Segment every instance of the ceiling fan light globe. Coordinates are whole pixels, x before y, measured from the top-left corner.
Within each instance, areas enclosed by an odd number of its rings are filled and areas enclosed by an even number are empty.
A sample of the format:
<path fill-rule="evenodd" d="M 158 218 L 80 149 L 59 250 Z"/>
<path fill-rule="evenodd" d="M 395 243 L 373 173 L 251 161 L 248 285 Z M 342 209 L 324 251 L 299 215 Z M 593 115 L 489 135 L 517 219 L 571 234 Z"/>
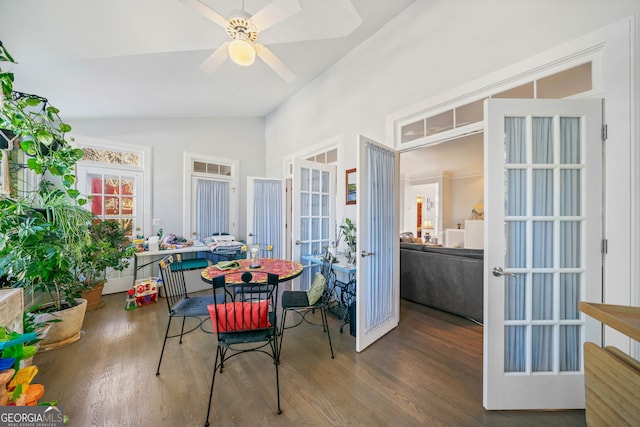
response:
<path fill-rule="evenodd" d="M 237 39 L 229 43 L 228 48 L 229 55 L 232 61 L 237 64 L 241 66 L 248 66 L 252 65 L 255 61 L 256 53 L 255 49 L 252 44 L 245 40 Z"/>

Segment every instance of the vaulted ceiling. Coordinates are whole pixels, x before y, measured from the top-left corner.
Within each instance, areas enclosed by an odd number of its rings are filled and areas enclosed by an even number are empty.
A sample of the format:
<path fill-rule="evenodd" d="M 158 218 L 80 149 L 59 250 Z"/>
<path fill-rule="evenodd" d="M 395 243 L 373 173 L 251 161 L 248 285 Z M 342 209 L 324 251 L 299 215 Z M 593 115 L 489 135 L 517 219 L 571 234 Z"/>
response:
<path fill-rule="evenodd" d="M 259 39 L 296 74 L 297 79 L 288 84 L 260 60 L 250 67 L 241 67 L 228 60 L 210 75 L 199 70 L 199 65 L 220 45 L 229 39 L 225 30 L 177 0 L 0 0 L 0 39 L 19 64 L 10 67 L 15 73 L 15 89 L 47 97 L 52 104 L 60 108 L 65 118 L 224 117 L 266 115 L 404 10 L 413 0 L 299 0 L 302 11 L 263 32 Z M 205 4 L 225 17 L 242 8 L 249 14 L 255 14 L 272 0 L 202 0 Z"/>

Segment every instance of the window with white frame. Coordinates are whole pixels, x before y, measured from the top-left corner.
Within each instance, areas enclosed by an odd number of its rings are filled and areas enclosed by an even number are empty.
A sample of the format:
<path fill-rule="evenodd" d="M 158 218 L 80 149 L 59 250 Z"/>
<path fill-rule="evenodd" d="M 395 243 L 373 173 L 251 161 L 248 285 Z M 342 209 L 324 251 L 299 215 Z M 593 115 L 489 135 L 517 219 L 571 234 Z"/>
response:
<path fill-rule="evenodd" d="M 307 156 L 307 160 L 319 163 L 328 164 L 336 164 L 338 159 L 337 147 L 329 150 L 314 154 L 308 157 Z"/>
<path fill-rule="evenodd" d="M 185 231 L 185 237 L 202 241 L 215 234 L 226 233 L 234 235 L 237 233 L 237 199 L 236 195 L 237 181 L 236 171 L 238 170 L 237 162 L 230 160 L 189 153 L 185 153 L 185 182 L 190 184 L 185 190 Z"/>
<path fill-rule="evenodd" d="M 121 224 L 128 236 L 144 235 L 145 225 L 143 210 L 145 193 L 144 176 L 144 151 L 111 149 L 103 147 L 92 146 L 83 148 L 85 153 L 77 166 L 77 187 L 82 194 L 91 197 L 86 206 L 94 215 L 103 220 L 114 220 Z"/>
<path fill-rule="evenodd" d="M 472 94 L 444 103 L 433 109 L 429 108 L 396 120 L 395 125 L 395 145 L 398 150 L 408 146 L 416 146 L 423 142 L 429 142 L 441 139 L 449 139 L 469 133 L 481 132 L 484 118 L 483 103 L 486 98 L 558 99 L 576 96 L 592 91 L 599 84 L 594 77 L 592 59 L 576 65 L 569 67 L 565 66 L 560 69 L 532 76 L 524 82 L 518 82 L 516 86 L 506 87 L 499 85 L 478 97 Z"/>

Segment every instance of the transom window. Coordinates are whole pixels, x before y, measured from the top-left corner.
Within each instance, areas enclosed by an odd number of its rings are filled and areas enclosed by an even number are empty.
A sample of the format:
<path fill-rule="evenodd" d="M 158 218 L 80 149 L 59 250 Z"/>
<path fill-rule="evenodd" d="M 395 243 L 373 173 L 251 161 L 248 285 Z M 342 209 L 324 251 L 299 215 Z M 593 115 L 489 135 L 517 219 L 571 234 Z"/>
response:
<path fill-rule="evenodd" d="M 592 62 L 591 61 L 545 76 L 538 78 L 508 89 L 493 93 L 465 104 L 456 106 L 444 111 L 420 113 L 399 123 L 399 135 L 400 144 L 404 144 L 457 129 L 461 132 L 484 120 L 483 103 L 485 99 L 490 98 L 556 99 L 569 97 L 590 91 L 594 88 L 592 69 Z"/>
<path fill-rule="evenodd" d="M 183 233 L 185 237 L 202 241 L 215 234 L 224 233 L 235 235 L 237 231 L 237 205 L 238 201 L 236 192 L 239 166 L 237 161 L 193 153 L 184 152 L 184 160 L 185 186 L 184 191 L 185 221 L 183 227 Z"/>
<path fill-rule="evenodd" d="M 211 163 L 207 162 L 194 160 L 193 163 L 193 172 L 196 174 L 215 175 L 227 177 L 232 177 L 232 165 L 224 164 Z"/>
<path fill-rule="evenodd" d="M 136 152 L 120 151 L 116 151 L 92 147 L 83 148 L 84 154 L 82 160 L 106 164 L 115 164 L 129 166 L 141 167 L 141 158 L 140 154 Z"/>
<path fill-rule="evenodd" d="M 330 150 L 313 155 L 307 158 L 307 160 L 319 163 L 328 164 L 332 164 L 337 162 L 337 148 L 335 148 Z"/>

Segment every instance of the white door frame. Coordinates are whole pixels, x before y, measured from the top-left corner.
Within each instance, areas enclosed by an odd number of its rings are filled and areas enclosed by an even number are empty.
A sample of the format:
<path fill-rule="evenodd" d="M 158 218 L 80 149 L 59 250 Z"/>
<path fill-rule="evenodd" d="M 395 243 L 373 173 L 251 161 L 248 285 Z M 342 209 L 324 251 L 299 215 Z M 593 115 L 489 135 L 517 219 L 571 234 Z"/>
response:
<path fill-rule="evenodd" d="M 356 186 L 357 190 L 357 220 L 356 303 L 356 351 L 360 352 L 379 339 L 398 325 L 400 313 L 400 272 L 399 259 L 400 255 L 399 238 L 399 212 L 400 208 L 399 175 L 399 153 L 387 146 L 358 134 L 358 165 Z M 390 224 L 379 221 L 373 224 L 385 228 L 391 226 L 395 237 L 389 244 L 391 257 L 386 257 L 387 254 L 375 253 L 369 242 L 369 235 L 366 231 L 370 212 L 367 208 L 370 204 L 367 198 L 367 190 L 371 183 L 367 182 L 367 172 L 368 164 L 365 151 L 367 143 L 374 144 L 394 152 L 394 177 L 387 177 L 395 182 L 394 201 L 392 206 L 396 205 L 394 223 Z M 391 261 L 393 278 L 391 283 L 393 295 L 387 306 L 377 306 L 383 309 L 389 309 L 390 313 L 386 319 L 382 319 L 379 324 L 368 325 L 367 314 L 374 310 L 367 302 L 372 289 L 371 282 L 380 278 L 369 277 L 369 265 L 373 266 L 376 272 L 375 265 L 369 263 L 386 263 Z"/>
<path fill-rule="evenodd" d="M 141 195 L 136 205 L 140 212 L 137 216 L 136 228 L 140 226 L 140 232 L 144 235 L 148 235 L 152 232 L 151 219 L 152 215 L 151 210 L 152 188 L 151 176 L 152 162 L 151 147 L 105 140 L 80 135 L 75 137 L 76 141 L 82 141 L 77 145 L 81 148 L 86 147 L 92 147 L 105 150 L 132 152 L 139 154 L 141 163 L 138 167 L 132 167 L 115 164 L 101 163 L 80 160 L 76 165 L 76 173 L 77 177 L 76 188 L 84 194 L 80 187 L 85 184 L 86 172 L 95 169 L 106 169 L 117 170 L 137 175 L 141 182 Z M 108 280 L 102 294 L 108 294 L 126 291 L 130 288 L 133 280 L 133 261 L 130 266 L 121 272 L 113 271 L 108 272 Z M 134 235 L 137 230 L 133 229 Z"/>
<path fill-rule="evenodd" d="M 143 183 L 144 199 L 142 203 L 141 230 L 144 235 L 149 235 L 152 231 L 151 219 L 152 217 L 151 207 L 152 193 L 152 184 L 151 173 L 153 164 L 151 147 L 127 143 L 125 144 L 117 141 L 105 140 L 80 135 L 75 137 L 76 142 L 81 141 L 77 144 L 80 148 L 87 147 L 93 147 L 106 150 L 112 150 L 130 152 L 137 152 L 141 157 L 141 164 L 138 170 L 143 173 Z M 77 166 L 101 165 L 100 163 L 90 162 L 81 160 L 77 162 Z M 118 167 L 118 165 L 103 164 L 108 167 Z"/>
<path fill-rule="evenodd" d="M 396 141 L 395 131 L 398 120 L 429 108 L 454 102 L 463 103 L 465 97 L 495 93 L 515 86 L 523 79 L 557 72 L 572 66 L 582 59 L 592 59 L 598 87 L 586 97 L 606 99 L 605 119 L 608 129 L 608 146 L 615 147 L 607 152 L 605 163 L 605 229 L 608 242 L 608 256 L 607 267 L 604 272 L 604 303 L 640 306 L 640 267 L 636 260 L 640 258 L 640 143 L 640 126 L 638 122 L 638 90 L 636 86 L 637 46 L 634 37 L 637 25 L 635 17 L 628 17 L 605 27 L 456 88 L 389 115 L 387 119 L 387 141 Z M 615 346 L 627 352 L 640 359 L 640 343 L 633 343 L 628 337 L 608 327 L 605 330 L 605 344 Z M 443 141 L 439 140 L 423 143 L 420 147 Z M 397 147 L 403 152 L 417 147 Z"/>
<path fill-rule="evenodd" d="M 282 175 L 284 178 L 285 185 L 290 184 L 289 190 L 285 195 L 285 207 L 291 207 L 284 216 L 283 221 L 289 217 L 290 221 L 284 224 L 287 254 L 293 260 L 296 253 L 294 231 L 294 213 L 295 208 L 293 204 L 294 192 L 296 191 L 293 176 L 293 164 L 296 159 L 303 160 L 315 154 L 328 151 L 333 149 L 337 149 L 336 175 L 336 185 L 334 204 L 334 210 L 335 218 L 342 218 L 343 204 L 339 201 L 344 199 L 345 196 L 343 191 L 344 183 L 342 175 L 338 171 L 343 171 L 342 162 L 342 152 L 343 138 L 340 134 L 308 147 L 283 158 L 282 165 Z M 299 286 L 299 279 L 293 281 L 293 286 Z"/>
<path fill-rule="evenodd" d="M 326 236 L 323 234 L 321 224 L 318 228 L 321 240 L 326 240 L 328 246 L 333 237 L 333 232 L 335 224 L 335 197 L 330 197 L 335 194 L 335 188 L 336 176 L 336 167 L 333 165 L 328 165 L 300 159 L 294 159 L 293 164 L 293 191 L 292 204 L 293 208 L 291 229 L 293 242 L 292 247 L 292 258 L 302 263 L 304 271 L 302 276 L 294 281 L 292 285 L 297 290 L 301 285 L 304 290 L 311 282 L 311 278 L 307 276 L 306 270 L 315 268 L 315 265 L 301 259 L 301 255 L 312 255 L 309 253 L 301 253 L 301 248 L 309 241 L 317 240 L 312 237 L 308 240 L 303 240 L 301 233 L 300 218 L 301 220 L 301 196 L 299 191 L 301 176 L 300 174 L 302 169 L 317 170 L 329 173 L 329 219 L 328 232 Z M 316 248 L 317 255 L 321 255 L 321 247 Z M 304 284 L 306 276 L 310 280 Z M 311 177 L 309 177 L 310 185 L 312 185 Z M 308 216 L 314 216 L 310 211 Z M 320 202 L 319 208 L 320 210 L 322 205 Z"/>
<path fill-rule="evenodd" d="M 195 195 L 195 178 L 208 179 L 222 181 L 228 181 L 230 186 L 229 191 L 229 204 L 230 208 L 229 217 L 229 233 L 237 237 L 238 224 L 239 220 L 238 214 L 239 208 L 238 186 L 239 178 L 239 161 L 184 151 L 183 154 L 183 236 L 188 239 L 196 229 L 195 218 L 195 212 L 193 202 Z M 194 160 L 211 163 L 228 165 L 231 166 L 231 178 L 213 175 L 200 175 L 192 173 L 192 165 Z"/>
<path fill-rule="evenodd" d="M 602 179 L 601 101 L 596 99 L 572 100 L 540 99 L 497 99 L 485 101 L 485 171 L 485 235 L 492 237 L 485 240 L 484 255 L 484 348 L 483 403 L 486 409 L 567 409 L 584 408 L 584 365 L 561 372 L 560 333 L 563 327 L 581 327 L 579 354 L 585 341 L 601 343 L 601 329 L 595 321 L 580 313 L 563 318 L 561 314 L 562 276 L 568 273 L 579 274 L 579 298 L 584 301 L 601 302 L 603 258 L 600 245 L 603 238 Z M 555 152 L 549 166 L 543 168 L 553 172 L 553 211 L 540 215 L 535 214 L 532 196 L 533 174 L 540 165 L 533 161 L 531 153 L 524 155 L 525 161 L 505 164 L 505 117 L 527 117 L 527 129 L 532 129 L 531 117 L 553 117 L 556 124 L 553 140 Z M 559 117 L 581 117 L 580 162 L 571 165 L 561 164 Z M 580 262 L 572 268 L 561 265 L 561 247 L 560 224 L 569 219 L 580 223 Z M 573 218 L 560 211 L 561 191 L 561 170 L 575 169 L 580 175 L 580 208 Z M 552 247 L 553 260 L 544 268 L 535 266 L 533 251 L 535 242 L 531 225 L 543 220 L 552 225 L 554 240 Z M 526 211 L 512 213 L 507 218 L 505 174 L 507 168 L 525 173 L 526 186 L 523 195 L 526 201 Z M 519 328 L 525 332 L 520 346 L 523 364 L 514 372 L 505 372 L 506 328 Z M 531 335 L 538 328 L 552 328 L 551 360 L 544 365 L 545 372 L 537 372 L 532 363 L 536 339 Z M 515 238 L 525 253 L 520 262 L 507 266 L 506 254 L 510 253 L 505 225 L 511 220 L 526 225 L 525 239 Z M 539 300 L 547 315 L 536 318 L 534 313 L 532 276 L 542 273 L 552 276 L 552 298 Z M 523 312 L 508 319 L 507 312 L 506 289 L 515 289 L 515 281 L 519 281 L 525 288 L 521 301 L 525 302 Z M 495 268 L 505 269 L 505 276 L 498 277 L 491 272 Z M 527 134 L 527 146 L 531 147 L 531 134 Z M 515 279 L 510 279 L 509 274 L 517 274 Z"/>
<path fill-rule="evenodd" d="M 285 184 L 284 180 L 277 178 L 255 177 L 252 176 L 247 178 L 247 192 L 246 210 L 247 214 L 246 221 L 246 240 L 247 244 L 263 243 L 265 244 L 270 242 L 254 242 L 254 226 L 253 228 L 254 212 L 255 180 L 268 180 L 280 183 L 282 192 L 282 222 L 285 221 L 286 215 L 285 211 L 286 205 Z M 284 222 L 283 222 L 281 236 L 281 247 L 274 251 L 273 256 L 277 258 L 284 258 L 286 253 L 285 236 L 285 231 Z"/>

